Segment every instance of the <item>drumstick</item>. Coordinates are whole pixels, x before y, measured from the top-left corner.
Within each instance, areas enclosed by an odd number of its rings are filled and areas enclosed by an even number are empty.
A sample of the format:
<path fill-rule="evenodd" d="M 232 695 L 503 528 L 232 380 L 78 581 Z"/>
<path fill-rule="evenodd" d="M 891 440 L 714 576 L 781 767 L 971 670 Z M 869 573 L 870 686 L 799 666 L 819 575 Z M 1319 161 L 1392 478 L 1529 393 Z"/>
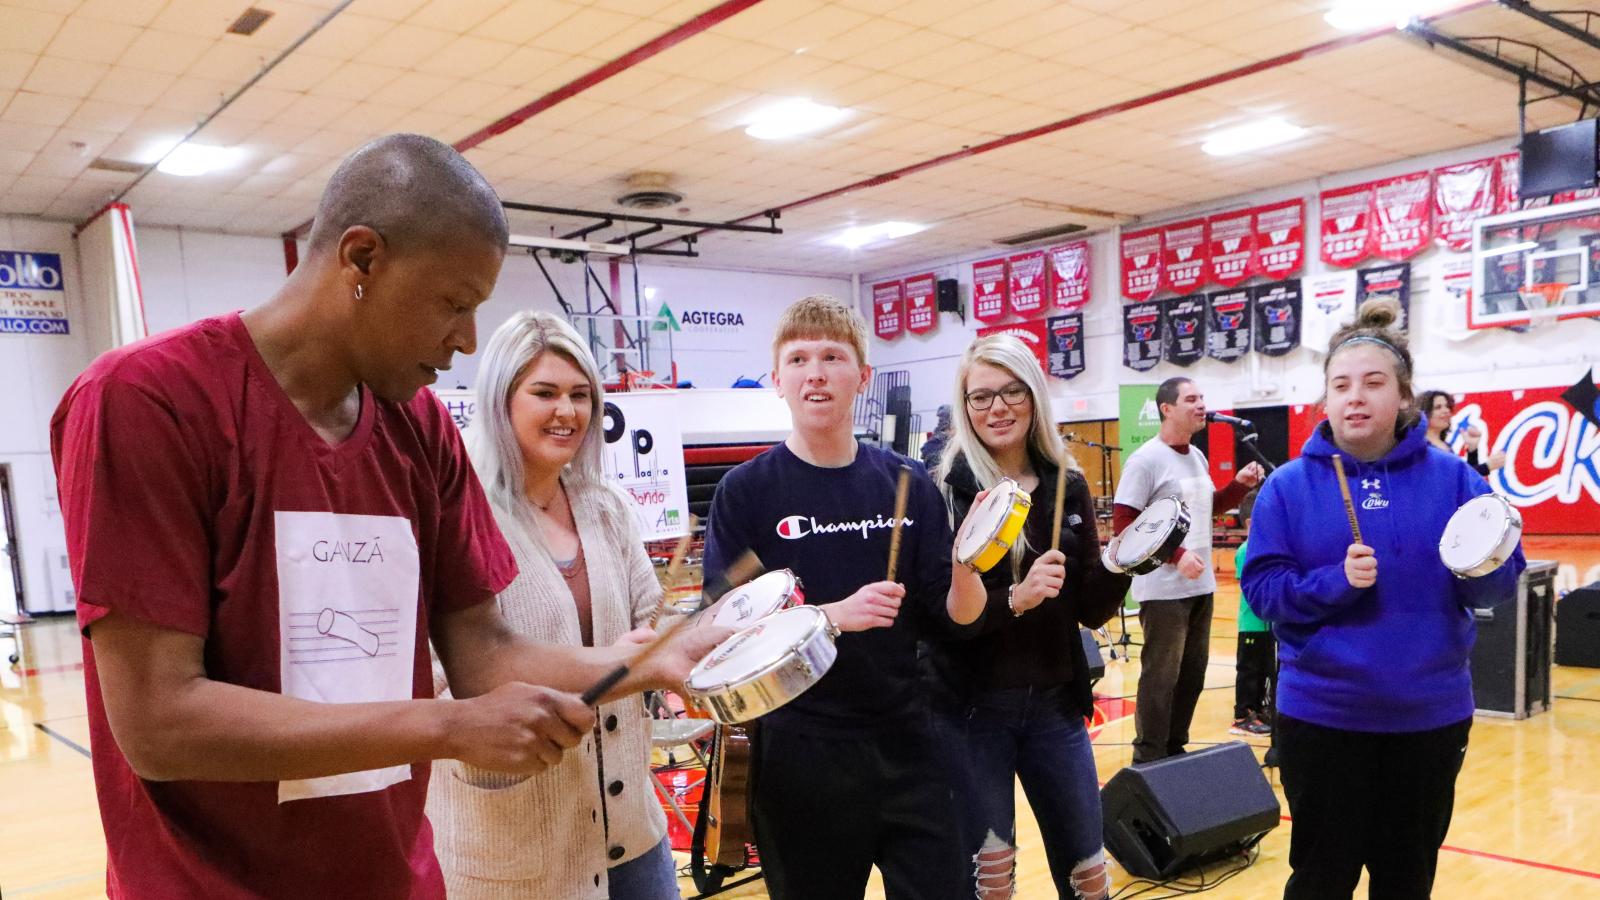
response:
<path fill-rule="evenodd" d="M 660 616 L 671 606 L 670 593 L 674 587 L 688 549 L 692 540 L 696 517 L 691 514 L 689 518 L 688 529 L 675 548 L 664 576 L 664 587 L 662 599 L 650 616 L 648 627 L 654 629 Z"/>
<path fill-rule="evenodd" d="M 602 696 L 613 688 L 634 669 L 638 667 L 666 644 L 679 628 L 709 607 L 702 598 L 702 604 L 692 613 L 673 620 L 634 658 L 615 667 L 581 694 L 580 698 L 586 706 L 594 706 Z M 731 586 L 753 577 L 752 573 L 759 572 L 762 564 L 752 551 L 748 551 L 732 563 L 719 582 L 724 582 L 731 576 L 740 581 L 728 582 Z"/>
<path fill-rule="evenodd" d="M 1060 543 L 1060 536 L 1063 518 L 1065 489 L 1067 468 L 1064 460 L 1059 460 L 1055 489 L 1053 527 L 1051 534 L 1051 551 L 1059 551 Z"/>
<path fill-rule="evenodd" d="M 1333 453 L 1332 458 L 1345 508 L 1355 543 L 1364 544 L 1352 498 L 1346 478 L 1341 456 Z"/>
<path fill-rule="evenodd" d="M 894 515 L 886 580 L 891 582 L 895 580 L 901 537 L 902 526 L 908 498 L 910 477 L 912 473 L 911 466 L 901 465 L 897 484 Z"/>

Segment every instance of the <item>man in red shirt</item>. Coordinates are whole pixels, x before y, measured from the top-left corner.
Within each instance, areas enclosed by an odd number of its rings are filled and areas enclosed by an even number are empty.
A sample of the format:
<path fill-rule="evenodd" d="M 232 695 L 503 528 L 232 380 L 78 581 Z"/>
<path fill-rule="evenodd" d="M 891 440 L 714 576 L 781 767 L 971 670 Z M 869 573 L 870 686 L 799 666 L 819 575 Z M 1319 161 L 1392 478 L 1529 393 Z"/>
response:
<path fill-rule="evenodd" d="M 637 639 L 609 649 L 534 645 L 510 632 L 491 601 L 516 572 L 451 419 L 425 385 L 476 344 L 475 311 L 495 286 L 507 244 L 507 226 L 495 192 L 461 156 L 429 137 L 393 135 L 356 150 L 334 173 L 319 207 L 306 259 L 270 301 L 249 311 L 207 319 L 102 355 L 71 385 L 52 421 L 52 444 L 83 633 L 93 766 L 108 848 L 108 895 L 121 898 L 444 897 L 424 808 L 430 759 L 455 758 L 506 772 L 536 772 L 580 745 L 592 753 L 593 713 L 573 694 L 637 651 Z M 692 629 L 615 689 L 611 696 L 678 682 L 726 629 Z M 432 701 L 428 639 L 432 638 L 459 701 Z"/>

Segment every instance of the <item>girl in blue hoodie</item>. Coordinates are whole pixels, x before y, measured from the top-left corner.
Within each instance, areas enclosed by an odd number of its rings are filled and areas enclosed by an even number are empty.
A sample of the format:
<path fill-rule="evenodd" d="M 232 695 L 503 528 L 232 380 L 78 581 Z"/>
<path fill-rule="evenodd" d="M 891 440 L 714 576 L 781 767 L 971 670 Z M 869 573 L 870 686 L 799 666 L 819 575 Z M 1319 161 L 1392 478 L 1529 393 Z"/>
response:
<path fill-rule="evenodd" d="M 1242 588 L 1254 612 L 1273 624 L 1280 655 L 1278 746 L 1283 784 L 1293 821 L 1286 900 L 1351 897 L 1364 865 L 1368 869 L 1370 898 L 1427 898 L 1431 892 L 1438 852 L 1448 828 L 1474 707 L 1468 664 L 1475 633 L 1471 610 L 1510 598 L 1525 563 L 1520 547 L 1501 569 L 1479 578 L 1458 578 L 1439 560 L 1438 542 L 1451 515 L 1467 500 L 1489 491 L 1486 481 L 1458 458 L 1430 446 L 1414 405 L 1411 357 L 1403 336 L 1391 330 L 1392 307 L 1364 305 L 1357 322 L 1333 335 L 1325 361 L 1326 416 L 1296 459 L 1268 479 L 1257 501 Z M 1354 541 L 1331 459 L 1341 455 L 1364 543 Z"/>

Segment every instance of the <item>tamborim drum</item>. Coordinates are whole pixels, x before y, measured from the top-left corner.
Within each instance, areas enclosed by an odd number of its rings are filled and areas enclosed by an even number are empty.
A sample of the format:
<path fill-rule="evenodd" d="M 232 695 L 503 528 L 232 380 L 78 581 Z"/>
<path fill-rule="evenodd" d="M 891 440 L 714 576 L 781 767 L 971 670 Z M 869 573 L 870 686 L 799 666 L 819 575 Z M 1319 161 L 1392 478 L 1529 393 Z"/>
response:
<path fill-rule="evenodd" d="M 1020 535 L 1031 505 L 1030 495 L 1013 480 L 1006 477 L 989 490 L 983 501 L 972 508 L 963 522 L 956 546 L 956 555 L 959 562 L 980 573 L 986 572 L 1003 559 Z"/>
<path fill-rule="evenodd" d="M 685 693 L 721 724 L 737 724 L 754 719 L 787 704 L 821 679 L 831 667 L 837 654 L 834 642 L 838 633 L 820 607 L 799 606 L 773 614 L 725 640 L 692 669 L 685 684 Z"/>
<path fill-rule="evenodd" d="M 1170 496 L 1157 499 L 1144 509 L 1132 524 L 1126 528 L 1108 549 L 1108 556 L 1118 570 L 1140 576 L 1154 571 L 1170 559 L 1186 537 L 1190 528 L 1191 518 L 1186 505 L 1176 497 Z"/>
<path fill-rule="evenodd" d="M 711 620 L 714 625 L 742 629 L 768 616 L 803 603 L 804 596 L 800 580 L 790 569 L 783 569 L 767 573 L 731 591 L 720 600 L 717 610 Z"/>
<path fill-rule="evenodd" d="M 1496 494 L 1484 494 L 1467 501 L 1451 517 L 1440 540 L 1439 549 L 1441 562 L 1460 577 L 1475 577 L 1492 573 L 1509 559 L 1518 546 L 1523 527 L 1521 514 L 1502 497 Z"/>

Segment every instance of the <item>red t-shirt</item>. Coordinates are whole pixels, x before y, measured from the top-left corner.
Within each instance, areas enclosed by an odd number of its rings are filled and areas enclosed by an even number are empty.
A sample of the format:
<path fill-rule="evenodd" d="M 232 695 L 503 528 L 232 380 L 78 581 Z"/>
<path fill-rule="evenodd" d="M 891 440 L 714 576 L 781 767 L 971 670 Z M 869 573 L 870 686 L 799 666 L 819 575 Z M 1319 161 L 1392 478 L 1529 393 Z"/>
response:
<path fill-rule="evenodd" d="M 52 419 L 52 446 L 82 629 L 111 613 L 205 638 L 206 673 L 213 681 L 334 702 L 432 697 L 427 641 L 429 612 L 459 610 L 490 599 L 513 579 L 516 565 L 498 530 L 450 416 L 429 390 L 403 404 L 379 400 L 363 387 L 360 420 L 347 440 L 332 448 L 315 433 L 267 368 L 237 313 L 201 321 L 102 355 L 70 387 Z M 108 727 L 91 644 L 84 641 L 93 769 L 108 849 L 108 894 L 118 898 L 444 897 L 444 888 L 423 809 L 430 767 L 427 763 L 304 782 L 148 782 L 134 774 Z"/>

